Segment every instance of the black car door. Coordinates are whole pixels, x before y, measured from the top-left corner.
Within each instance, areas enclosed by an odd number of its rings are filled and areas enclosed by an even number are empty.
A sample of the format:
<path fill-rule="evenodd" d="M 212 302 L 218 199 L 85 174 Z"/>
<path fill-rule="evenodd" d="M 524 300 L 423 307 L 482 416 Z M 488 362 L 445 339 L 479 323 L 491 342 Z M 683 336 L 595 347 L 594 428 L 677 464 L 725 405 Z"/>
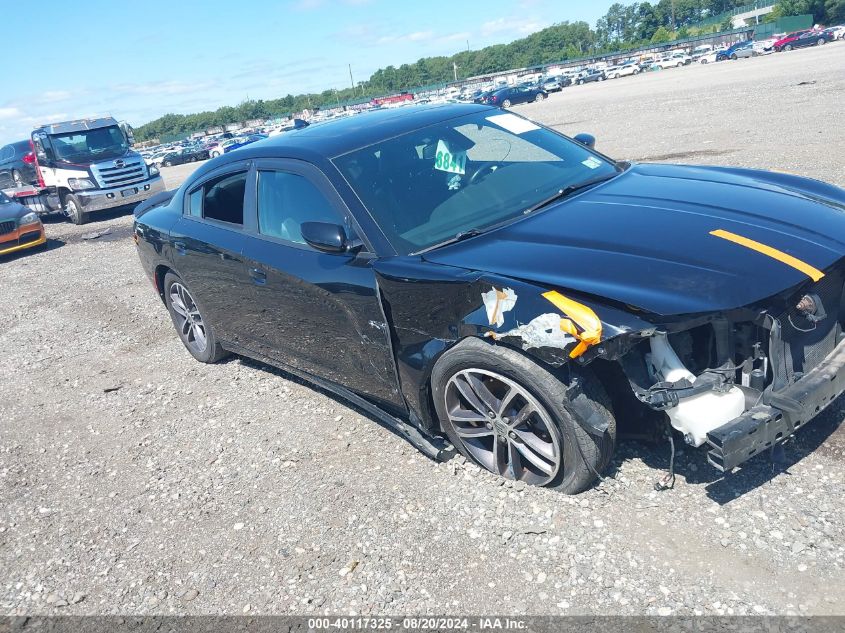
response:
<path fill-rule="evenodd" d="M 242 258 L 245 236 L 244 220 L 251 217 L 249 210 L 254 203 L 254 197 L 245 185 L 251 175 L 249 163 L 229 164 L 210 173 L 187 192 L 182 217 L 171 230 L 170 257 L 175 271 L 181 276 L 198 305 L 219 339 L 241 345 L 244 328 L 244 309 L 248 307 L 252 299 L 251 282 Z"/>
<path fill-rule="evenodd" d="M 244 254 L 252 285 L 255 309 L 250 313 L 248 330 L 253 350 L 291 367 L 340 384 L 354 391 L 402 406 L 387 326 L 371 264 L 373 256 L 367 252 L 336 254 L 318 251 L 305 243 L 300 230 L 302 222 L 325 222 L 342 225 L 350 237 L 361 233 L 340 197 L 322 173 L 313 165 L 293 160 L 256 160 L 256 226 L 247 237 Z"/>

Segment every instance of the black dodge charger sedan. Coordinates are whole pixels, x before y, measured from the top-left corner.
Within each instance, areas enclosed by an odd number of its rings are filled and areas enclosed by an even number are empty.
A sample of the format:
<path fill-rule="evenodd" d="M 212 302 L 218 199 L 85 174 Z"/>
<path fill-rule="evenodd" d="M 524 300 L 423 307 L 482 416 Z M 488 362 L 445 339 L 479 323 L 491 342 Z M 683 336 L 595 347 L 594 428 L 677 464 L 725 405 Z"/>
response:
<path fill-rule="evenodd" d="M 844 389 L 843 286 L 845 279 L 845 191 L 819 181 L 749 169 L 619 163 L 593 150 L 592 136 L 569 138 L 510 112 L 470 103 L 379 111 L 286 133 L 213 160 L 198 169 L 176 192 L 161 194 L 136 209 L 135 236 L 142 263 L 188 351 L 199 361 L 213 364 L 231 352 L 255 358 L 292 372 L 353 402 L 433 457 L 445 457 L 454 447 L 477 464 L 504 477 L 575 493 L 589 486 L 612 457 L 618 422 L 653 418 L 707 453 L 711 465 L 726 472 L 779 443 L 812 418 Z"/>

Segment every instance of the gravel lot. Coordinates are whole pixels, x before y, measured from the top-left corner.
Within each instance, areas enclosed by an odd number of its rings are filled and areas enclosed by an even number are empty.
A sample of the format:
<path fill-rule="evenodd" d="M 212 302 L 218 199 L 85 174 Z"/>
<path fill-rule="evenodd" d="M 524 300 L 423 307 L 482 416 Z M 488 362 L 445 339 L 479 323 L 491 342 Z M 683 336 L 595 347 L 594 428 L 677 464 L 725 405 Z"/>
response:
<path fill-rule="evenodd" d="M 667 447 L 630 440 L 620 443 L 610 478 L 578 498 L 512 485 L 458 461 L 437 465 L 359 412 L 268 367 L 237 358 L 216 366 L 199 365 L 186 353 L 136 259 L 129 215 L 117 213 L 80 228 L 60 221 L 48 223 L 49 248 L 1 262 L 0 379 L 6 390 L 0 412 L 0 611 L 7 614 L 283 613 L 750 614 L 845 614 L 845 443 L 842 398 L 786 446 L 787 463 L 774 472 L 768 458 L 757 458 L 731 478 L 719 479 L 700 451 L 681 451 L 676 490 L 657 494 L 651 487 L 668 463 Z M 845 185 L 845 43 L 825 47 L 576 87 L 518 111 L 570 133 L 593 132 L 602 151 L 619 158 L 741 165 L 785 170 Z M 194 166 L 165 169 L 168 185 L 175 186 Z M 82 236 L 108 228 L 110 234 L 91 241 Z"/>

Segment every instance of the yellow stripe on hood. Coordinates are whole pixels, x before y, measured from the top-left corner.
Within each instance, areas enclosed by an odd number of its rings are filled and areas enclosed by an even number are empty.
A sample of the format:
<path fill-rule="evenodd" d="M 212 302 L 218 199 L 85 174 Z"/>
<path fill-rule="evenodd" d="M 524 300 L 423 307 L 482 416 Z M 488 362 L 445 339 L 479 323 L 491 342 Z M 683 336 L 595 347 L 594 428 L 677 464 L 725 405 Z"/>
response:
<path fill-rule="evenodd" d="M 824 277 L 824 273 L 807 263 L 779 250 L 746 237 L 720 229 L 709 232 L 712 235 L 740 245 L 775 259 L 807 275 L 815 282 Z"/>

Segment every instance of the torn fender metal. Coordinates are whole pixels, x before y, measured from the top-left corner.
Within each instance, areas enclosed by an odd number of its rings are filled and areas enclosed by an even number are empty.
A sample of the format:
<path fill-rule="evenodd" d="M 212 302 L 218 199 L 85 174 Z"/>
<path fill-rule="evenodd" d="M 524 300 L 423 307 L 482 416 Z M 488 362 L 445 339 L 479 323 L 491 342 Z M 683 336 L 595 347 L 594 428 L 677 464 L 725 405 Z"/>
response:
<path fill-rule="evenodd" d="M 427 388 L 419 389 L 417 385 L 427 385 L 431 369 L 439 356 L 463 338 L 472 336 L 488 340 L 491 344 L 504 345 L 523 351 L 547 366 L 558 367 L 574 360 L 583 365 L 598 357 L 611 359 L 619 357 L 640 340 L 639 331 L 655 329 L 653 325 L 619 308 L 601 305 L 592 300 L 561 289 L 556 292 L 589 309 L 581 313 L 566 315 L 543 294 L 554 289 L 507 278 L 406 258 L 381 259 L 373 264 L 392 337 L 400 388 L 412 416 L 431 424 Z M 578 338 L 591 340 L 586 350 L 574 357 L 572 353 L 582 341 Z M 583 316 L 593 313 L 599 322 L 591 323 Z M 593 333 L 600 329 L 600 338 L 590 338 L 590 325 Z M 491 302 L 494 309 L 498 297 L 499 309 L 490 310 Z M 562 326 L 564 319 L 572 323 Z"/>

